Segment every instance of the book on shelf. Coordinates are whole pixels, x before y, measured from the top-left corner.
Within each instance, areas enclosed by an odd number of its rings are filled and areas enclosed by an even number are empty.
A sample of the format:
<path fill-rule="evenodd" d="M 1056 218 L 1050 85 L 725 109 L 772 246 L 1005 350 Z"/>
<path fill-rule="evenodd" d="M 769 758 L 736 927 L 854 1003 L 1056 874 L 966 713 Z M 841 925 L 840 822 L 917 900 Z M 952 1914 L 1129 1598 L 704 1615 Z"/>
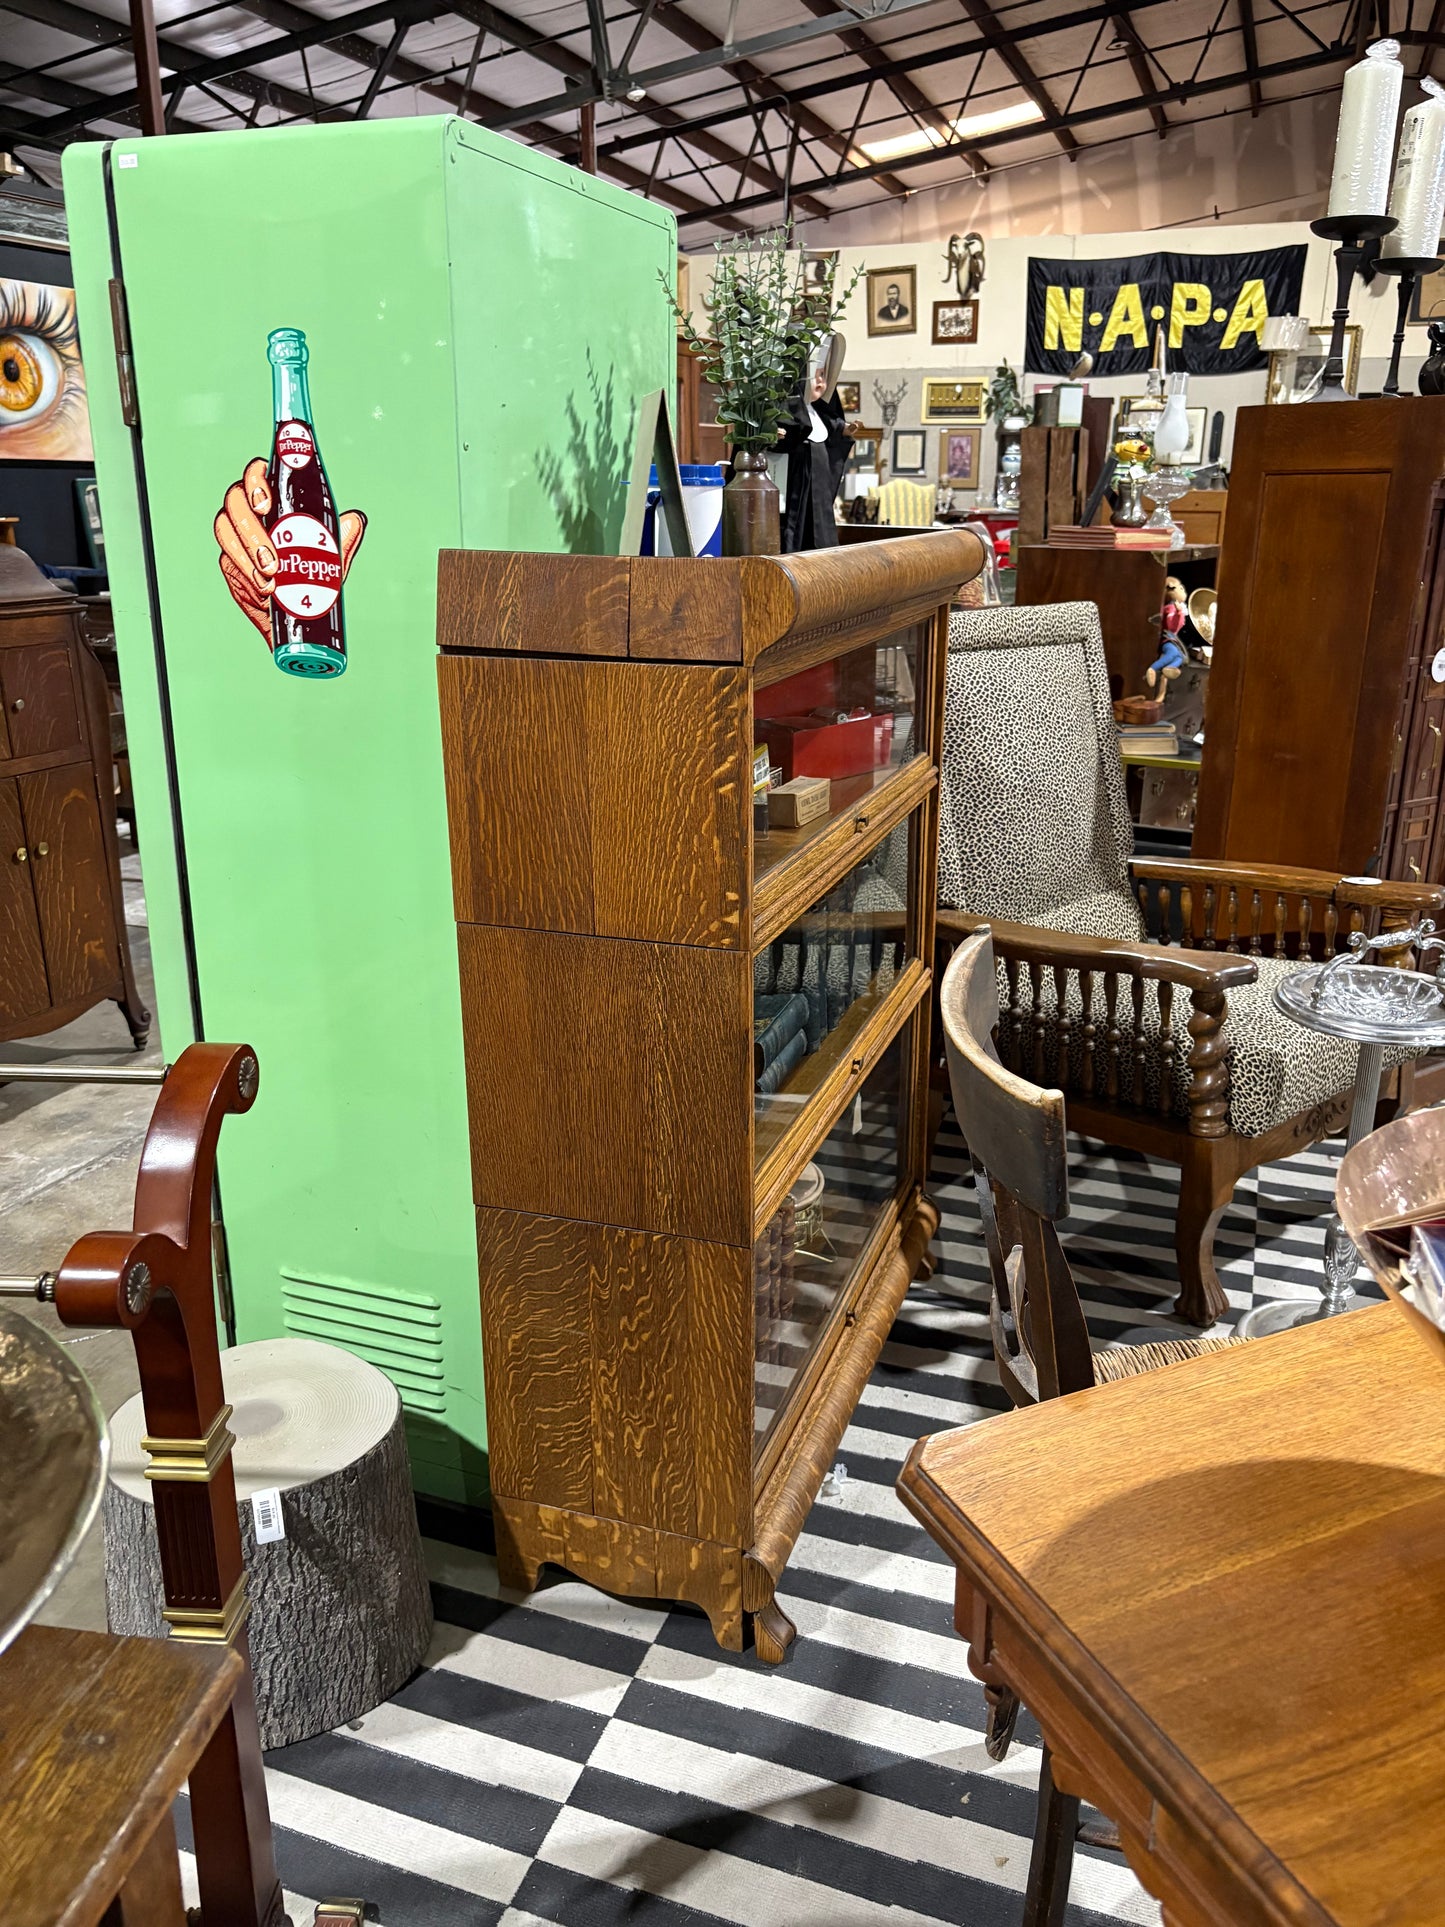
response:
<path fill-rule="evenodd" d="M 802 1029 L 798 1028 L 762 1072 L 756 1076 L 755 1089 L 759 1094 L 770 1095 L 778 1092 L 787 1078 L 808 1053 L 807 1037 Z"/>
<path fill-rule="evenodd" d="M 758 1077 L 767 1069 L 796 1033 L 806 1028 L 809 1016 L 809 1005 L 805 996 L 795 992 L 756 995 L 754 1001 L 754 1077 Z"/>
<path fill-rule="evenodd" d="M 1172 531 L 1142 527 L 1125 527 L 1117 525 L 1091 526 L 1054 524 L 1049 528 L 1047 540 L 1050 546 L 1167 550 L 1172 545 Z"/>
<path fill-rule="evenodd" d="M 1122 756 L 1176 756 L 1179 751 L 1178 734 L 1174 723 L 1161 723 L 1117 726 L 1120 751 Z"/>

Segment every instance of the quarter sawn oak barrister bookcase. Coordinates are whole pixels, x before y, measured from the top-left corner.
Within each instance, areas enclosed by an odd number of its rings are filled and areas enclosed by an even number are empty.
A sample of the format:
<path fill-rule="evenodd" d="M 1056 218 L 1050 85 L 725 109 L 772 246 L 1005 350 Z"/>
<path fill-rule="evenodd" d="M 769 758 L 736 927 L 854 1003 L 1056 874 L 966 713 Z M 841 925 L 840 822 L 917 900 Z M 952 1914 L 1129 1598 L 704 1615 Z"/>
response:
<path fill-rule="evenodd" d="M 739 1651 L 750 1617 L 758 1656 L 780 1661 L 794 1631 L 773 1596 L 793 1544 L 938 1219 L 923 1192 L 944 659 L 949 598 L 983 561 L 974 536 L 955 530 L 781 558 L 706 561 L 443 552 L 439 588 L 440 683 L 478 1230 L 493 1505 L 503 1581 L 530 1588 L 548 1561 L 615 1593 L 701 1605 L 721 1645 Z M 753 830 L 754 743 L 791 773 L 831 775 L 830 812 L 796 829 Z"/>

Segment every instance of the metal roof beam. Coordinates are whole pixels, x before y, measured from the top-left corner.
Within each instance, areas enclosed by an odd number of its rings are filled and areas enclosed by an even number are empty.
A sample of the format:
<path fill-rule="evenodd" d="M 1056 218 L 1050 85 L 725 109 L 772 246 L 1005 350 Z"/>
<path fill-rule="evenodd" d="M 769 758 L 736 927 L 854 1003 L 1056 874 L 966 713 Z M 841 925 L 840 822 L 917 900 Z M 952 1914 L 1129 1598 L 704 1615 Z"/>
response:
<path fill-rule="evenodd" d="M 962 0 L 963 9 L 980 29 L 991 50 L 997 54 L 1027 96 L 1039 109 L 1043 117 L 1043 126 L 1054 135 L 1061 149 L 1072 158 L 1077 154 L 1079 146 L 1035 72 L 1012 38 L 1003 38 L 1002 24 L 987 0 Z"/>
<path fill-rule="evenodd" d="M 1237 0 L 1246 71 L 1250 75 L 1249 94 L 1252 117 L 1257 117 L 1263 103 L 1262 92 L 1257 76 L 1259 66 L 1256 24 L 1252 0 Z"/>
<path fill-rule="evenodd" d="M 1122 41 L 1137 86 L 1151 93 L 1155 86 L 1155 78 L 1150 66 L 1150 53 L 1128 16 L 1116 12 L 1110 15 L 1110 23 L 1114 28 L 1118 41 Z M 1151 119 L 1161 139 L 1166 137 L 1170 125 L 1162 107 L 1156 104 L 1150 111 Z M 1241 7 L 1247 9 L 1251 0 L 1240 0 Z"/>
<path fill-rule="evenodd" d="M 3 11 L 61 31 L 96 47 L 128 51 L 132 45 L 128 25 L 98 14 L 69 0 L 3 0 Z M 296 114 L 309 114 L 310 103 L 306 94 L 242 71 L 226 78 L 225 84 L 248 99 L 273 102 Z M 179 74 L 204 57 L 164 33 L 157 38 L 162 62 Z M 172 131 L 208 131 L 198 124 L 176 120 Z M 25 87 L 40 98 L 59 100 L 28 80 Z M 108 117 L 124 121 L 135 116 L 118 113 Z M 338 110 L 338 118 L 344 118 L 344 110 Z M 79 106 L 80 101 L 62 103 Z M 92 93 L 92 98 L 105 98 Z"/>
<path fill-rule="evenodd" d="M 1071 127 L 1092 126 L 1146 109 L 1155 102 L 1162 104 L 1177 97 L 1177 89 L 1159 90 L 1131 101 L 1111 102 L 1071 112 L 1067 118 Z M 1259 67 L 1258 78 L 1265 81 L 1342 64 L 1350 59 L 1348 50 L 1329 49 L 1319 54 L 1297 56 Z M 1190 89 L 1191 98 L 1247 88 L 1248 75 L 1242 71 L 1195 81 Z M 881 171 L 881 165 L 852 168 L 810 183 L 817 192 L 873 179 Z M 961 149 L 943 148 L 908 156 L 886 164 L 899 172 L 938 161 Z M 1014 144 L 1039 134 L 1038 123 L 1008 130 L 989 138 L 989 146 Z M 734 213 L 747 214 L 766 204 L 766 197 L 754 196 L 734 202 Z M 1426 37 L 1422 31 L 1405 29 L 1396 36 L 1409 45 L 1423 44 Z M 687 217 L 686 224 L 691 225 L 694 217 Z"/>
<path fill-rule="evenodd" d="M 1025 29 L 1011 30 L 1036 38 L 1098 24 L 1119 14 L 1133 15 L 1152 7 L 1168 4 L 1169 0 L 1102 0 Z M 968 58 L 989 50 L 991 43 L 977 36 L 939 48 L 898 58 L 886 58 L 870 72 L 880 81 Z M 790 88 L 786 95 L 765 76 L 760 76 L 764 98 L 770 93 L 797 106 L 858 87 L 860 76 L 851 73 Z M 717 109 L 684 122 L 682 127 L 709 128 L 751 115 L 752 106 L 741 105 Z M 618 154 L 648 142 L 648 135 L 625 135 L 608 142 L 604 151 Z M 990 147 L 998 136 L 988 136 L 976 142 L 980 148 Z M 1041 124 L 1033 123 L 1021 132 L 1037 135 Z M 1177 89 L 1159 98 L 1177 98 Z M 840 143 L 851 152 L 849 141 Z M 649 76 L 637 77 L 645 83 Z"/>
<path fill-rule="evenodd" d="M 763 100 L 777 100 L 794 112 L 794 96 L 743 55 L 743 47 L 731 46 L 682 11 L 676 0 L 654 22 L 693 50 L 694 59 L 680 64 L 690 73 L 726 65 L 741 86 Z M 796 114 L 799 127 L 845 161 L 853 152 L 844 136 L 817 113 L 807 111 Z M 671 76 L 660 68 L 628 76 L 645 87 Z M 878 178 L 885 190 L 900 198 L 907 193 L 905 186 L 886 173 Z M 840 25 L 852 24 L 857 16 L 839 14 L 836 7 L 825 7 L 824 12 Z M 642 13 L 646 0 L 625 0 L 634 12 Z M 738 109 L 739 118 L 751 113 L 750 106 Z M 914 4 L 929 4 L 931 0 L 914 0 Z"/>

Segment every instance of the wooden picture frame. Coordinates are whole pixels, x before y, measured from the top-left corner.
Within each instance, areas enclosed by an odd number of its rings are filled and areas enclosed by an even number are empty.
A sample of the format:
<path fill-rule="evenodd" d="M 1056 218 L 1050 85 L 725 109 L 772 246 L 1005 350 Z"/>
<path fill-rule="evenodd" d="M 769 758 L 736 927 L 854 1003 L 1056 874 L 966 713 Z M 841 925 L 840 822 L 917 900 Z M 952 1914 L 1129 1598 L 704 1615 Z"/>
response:
<path fill-rule="evenodd" d="M 892 469 L 895 476 L 921 477 L 927 474 L 926 447 L 926 433 L 922 428 L 894 430 L 892 445 Z"/>
<path fill-rule="evenodd" d="M 934 301 L 932 316 L 932 340 L 934 345 L 975 345 L 978 339 L 979 304 L 977 299 Z"/>
<path fill-rule="evenodd" d="M 980 486 L 982 431 L 981 426 L 957 426 L 941 430 L 939 453 L 939 484 L 956 490 L 977 491 Z"/>
<path fill-rule="evenodd" d="M 845 416 L 851 419 L 859 417 L 861 413 L 861 381 L 838 381 L 835 391 L 835 397 Z"/>
<path fill-rule="evenodd" d="M 1296 405 L 1307 398 L 1328 356 L 1332 330 L 1329 324 L 1310 327 L 1310 344 L 1300 352 L 1270 350 L 1265 400 L 1270 404 Z M 1363 330 L 1362 324 L 1347 324 L 1346 331 L 1343 384 L 1347 394 L 1357 395 Z"/>
<path fill-rule="evenodd" d="M 1209 410 L 1205 407 L 1186 407 L 1186 414 L 1190 429 L 1190 443 L 1182 458 L 1184 465 L 1199 466 L 1204 463 L 1204 444 L 1207 431 Z M 1119 397 L 1116 410 L 1116 423 L 1122 423 L 1131 417 L 1135 407 L 1146 399 L 1143 395 Z"/>
<path fill-rule="evenodd" d="M 867 324 L 869 337 L 912 334 L 917 332 L 916 267 L 910 266 L 870 269 L 866 272 Z"/>
<path fill-rule="evenodd" d="M 877 470 L 881 482 L 889 466 L 886 450 L 885 430 L 881 427 L 856 423 L 849 426 L 852 445 L 847 464 L 848 470 Z"/>
<path fill-rule="evenodd" d="M 1418 278 L 1413 289 L 1407 318 L 1407 323 L 1424 326 L 1433 320 L 1445 320 L 1445 263 L 1431 273 Z"/>
<path fill-rule="evenodd" d="M 981 422 L 984 418 L 986 383 L 983 379 L 925 379 L 923 384 L 922 419 L 924 423 Z"/>

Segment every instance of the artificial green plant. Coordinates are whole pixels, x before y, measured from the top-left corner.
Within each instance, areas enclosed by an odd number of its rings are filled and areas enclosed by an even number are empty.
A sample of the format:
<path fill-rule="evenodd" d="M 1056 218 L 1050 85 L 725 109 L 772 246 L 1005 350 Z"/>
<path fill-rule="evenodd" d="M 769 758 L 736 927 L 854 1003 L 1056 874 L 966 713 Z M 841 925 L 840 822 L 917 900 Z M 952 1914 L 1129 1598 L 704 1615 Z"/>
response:
<path fill-rule="evenodd" d="M 770 451 L 789 417 L 791 397 L 818 345 L 832 332 L 863 271 L 857 269 L 841 295 L 835 293 L 837 261 L 831 260 L 821 281 L 804 287 L 802 254 L 791 255 L 792 235 L 790 225 L 716 243 L 717 262 L 707 307 L 710 332 L 703 333 L 676 300 L 665 274 L 660 276 L 687 345 L 701 361 L 703 377 L 718 389 L 717 417 L 735 448 Z"/>

